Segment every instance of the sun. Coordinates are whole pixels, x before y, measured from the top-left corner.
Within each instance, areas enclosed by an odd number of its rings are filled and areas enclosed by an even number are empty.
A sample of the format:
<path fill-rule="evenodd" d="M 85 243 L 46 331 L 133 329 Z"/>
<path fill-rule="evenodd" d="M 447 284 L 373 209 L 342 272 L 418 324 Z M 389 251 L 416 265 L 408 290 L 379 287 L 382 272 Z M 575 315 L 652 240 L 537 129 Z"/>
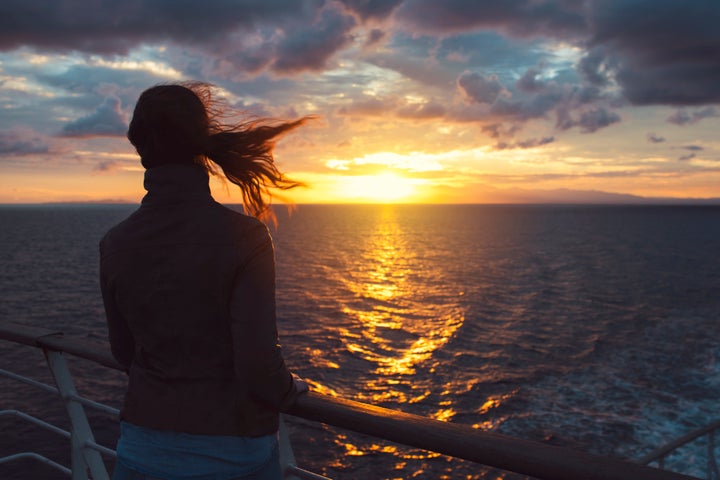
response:
<path fill-rule="evenodd" d="M 392 172 L 383 172 L 378 174 L 370 175 L 344 176 L 338 177 L 338 196 L 348 201 L 358 203 L 405 203 L 413 200 L 417 193 L 416 180 L 400 176 Z"/>

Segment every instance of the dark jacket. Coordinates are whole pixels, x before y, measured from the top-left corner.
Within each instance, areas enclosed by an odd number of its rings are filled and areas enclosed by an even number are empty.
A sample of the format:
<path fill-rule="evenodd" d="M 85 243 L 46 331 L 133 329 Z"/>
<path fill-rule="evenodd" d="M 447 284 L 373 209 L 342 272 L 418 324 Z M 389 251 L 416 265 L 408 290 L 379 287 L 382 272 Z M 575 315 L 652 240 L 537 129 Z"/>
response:
<path fill-rule="evenodd" d="M 113 356 L 129 370 L 128 388 L 121 414 L 124 420 L 140 426 L 198 434 L 258 436 L 275 432 L 278 427 L 278 410 L 288 407 L 298 395 L 290 373 L 286 368 L 278 341 L 275 311 L 275 278 L 273 245 L 267 227 L 257 220 L 224 207 L 211 198 L 206 171 L 200 166 L 175 164 L 152 168 L 145 172 L 145 187 L 148 192 L 138 210 L 107 233 L 100 243 L 100 276 Z"/>

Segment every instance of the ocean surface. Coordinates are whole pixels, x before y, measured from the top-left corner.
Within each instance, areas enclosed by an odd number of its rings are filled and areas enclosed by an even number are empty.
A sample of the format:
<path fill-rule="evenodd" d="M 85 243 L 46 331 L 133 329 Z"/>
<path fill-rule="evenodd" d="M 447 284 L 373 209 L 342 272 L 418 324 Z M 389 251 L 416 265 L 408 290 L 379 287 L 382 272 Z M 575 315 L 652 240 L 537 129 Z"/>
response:
<path fill-rule="evenodd" d="M 637 458 L 683 434 L 720 417 L 720 207 L 682 206 L 300 206 L 290 216 L 280 207 L 278 228 L 271 230 L 276 244 L 279 329 L 288 365 L 317 391 L 508 435 L 624 458 Z M 39 205 L 31 206 L 0 206 L 0 320 L 45 327 L 103 342 L 107 331 L 97 281 L 97 243 L 105 231 L 136 208 L 128 205 Z M 523 477 L 293 418 L 289 424 L 299 466 L 338 479 L 467 479 Z M 68 442 L 17 420 L 0 416 L 0 456 L 26 450 L 25 444 L 67 464 Z M 121 402 L 124 375 L 74 359 L 79 392 L 118 407 Z M 0 379 L 0 408 L 18 408 L 66 422 L 55 398 L 10 380 Z M 49 381 L 40 352 L 0 341 L 0 367 Z M 704 473 L 706 449 L 700 445 L 670 459 L 668 466 L 697 476 Z M 0 466 L 1 478 L 63 478 L 27 460 Z M 90 417 L 99 440 L 114 445 L 118 428 L 101 413 Z"/>

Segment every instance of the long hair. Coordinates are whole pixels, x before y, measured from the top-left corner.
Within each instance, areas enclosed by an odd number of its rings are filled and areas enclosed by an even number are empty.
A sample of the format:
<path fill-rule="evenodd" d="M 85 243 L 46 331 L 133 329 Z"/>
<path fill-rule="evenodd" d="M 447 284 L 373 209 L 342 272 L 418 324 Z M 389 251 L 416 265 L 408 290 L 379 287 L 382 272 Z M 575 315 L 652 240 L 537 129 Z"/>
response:
<path fill-rule="evenodd" d="M 244 207 L 247 213 L 262 220 L 276 221 L 271 207 L 272 189 L 288 190 L 303 184 L 289 179 L 277 168 L 272 151 L 276 141 L 281 135 L 302 125 L 313 117 L 305 117 L 292 121 L 275 121 L 267 119 L 254 119 L 247 121 L 223 123 L 235 113 L 226 103 L 213 96 L 213 85 L 199 82 L 178 84 L 154 86 L 142 93 L 136 105 L 127 135 L 140 156 L 142 165 L 147 168 L 174 163 L 193 163 L 201 165 L 211 174 L 217 174 L 218 166 L 223 177 L 240 188 Z"/>

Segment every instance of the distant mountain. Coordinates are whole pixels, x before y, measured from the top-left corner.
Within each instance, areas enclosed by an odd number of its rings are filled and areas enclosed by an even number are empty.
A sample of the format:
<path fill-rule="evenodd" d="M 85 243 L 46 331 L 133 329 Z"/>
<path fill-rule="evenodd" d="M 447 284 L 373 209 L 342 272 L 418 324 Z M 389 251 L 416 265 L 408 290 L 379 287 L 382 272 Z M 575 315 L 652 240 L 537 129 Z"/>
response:
<path fill-rule="evenodd" d="M 574 190 L 566 189 L 544 190 L 534 190 L 510 189 L 508 190 L 497 190 L 492 194 L 496 203 L 523 203 L 534 204 L 539 203 L 562 204 L 622 204 L 655 205 L 665 204 L 680 205 L 720 205 L 720 197 L 710 198 L 683 198 L 661 197 L 645 197 L 628 194 L 622 194 L 591 190 Z"/>

